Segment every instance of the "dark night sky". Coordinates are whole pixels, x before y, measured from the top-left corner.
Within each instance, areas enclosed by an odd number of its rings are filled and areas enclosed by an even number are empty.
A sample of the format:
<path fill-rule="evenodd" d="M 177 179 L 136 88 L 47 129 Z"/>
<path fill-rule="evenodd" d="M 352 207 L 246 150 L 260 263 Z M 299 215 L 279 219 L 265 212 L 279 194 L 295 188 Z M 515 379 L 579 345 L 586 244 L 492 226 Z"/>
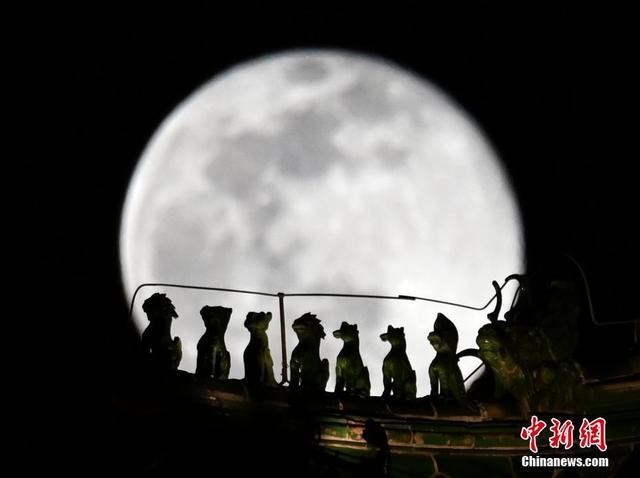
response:
<path fill-rule="evenodd" d="M 176 11 L 83 11 L 69 6 L 22 10 L 6 17 L 11 27 L 8 60 L 16 65 L 4 71 L 16 85 L 14 97 L 21 104 L 14 119 L 21 147 L 12 158 L 8 184 L 14 200 L 9 204 L 16 221 L 18 253 L 10 254 L 17 287 L 11 299 L 10 315 L 26 328 L 32 343 L 15 357 L 25 368 L 26 382 L 56 389 L 56 424 L 77 412 L 94 417 L 83 397 L 105 398 L 114 371 L 126 366 L 138 339 L 129 322 L 120 279 L 117 244 L 120 213 L 130 175 L 148 139 L 165 116 L 195 88 L 230 65 L 262 54 L 294 47 L 336 47 L 376 53 L 427 77 L 450 93 L 479 122 L 502 157 L 517 192 L 525 222 L 530 262 L 556 250 L 568 251 L 582 261 L 592 282 L 597 311 L 602 320 L 639 317 L 633 301 L 639 265 L 636 185 L 640 179 L 640 169 L 631 124 L 637 90 L 630 77 L 636 52 L 632 52 L 629 14 L 623 7 L 608 1 L 606 10 L 580 7 L 496 7 L 484 1 L 442 9 L 412 1 L 399 6 L 392 2 L 355 9 L 322 2 L 293 10 L 243 5 L 232 8 L 215 6 Z M 46 407 L 33 414 L 30 423 L 37 428 L 49 411 Z M 42 280 L 39 287 L 24 287 L 25 281 Z"/>

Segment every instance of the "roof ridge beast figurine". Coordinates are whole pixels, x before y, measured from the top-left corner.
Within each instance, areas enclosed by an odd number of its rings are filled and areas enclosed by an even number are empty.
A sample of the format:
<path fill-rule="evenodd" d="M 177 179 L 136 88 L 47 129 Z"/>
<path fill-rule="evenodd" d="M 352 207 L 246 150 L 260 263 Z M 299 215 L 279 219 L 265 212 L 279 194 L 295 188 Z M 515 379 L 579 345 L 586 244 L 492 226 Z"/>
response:
<path fill-rule="evenodd" d="M 245 382 L 249 388 L 257 388 L 265 386 L 275 386 L 276 382 L 273 371 L 273 362 L 270 351 L 268 337 L 266 332 L 272 317 L 272 312 L 249 312 L 243 325 L 250 331 L 250 340 L 244 352 L 243 356 L 245 371 Z"/>
<path fill-rule="evenodd" d="M 466 396 L 463 377 L 458 364 L 459 358 L 456 354 L 458 342 L 458 334 L 457 329 L 451 320 L 447 318 L 444 314 L 438 313 L 434 325 L 434 330 L 428 334 L 428 340 L 436 352 L 436 356 L 431 363 L 429 367 L 429 373 L 431 388 L 431 398 L 440 397 L 447 399 L 453 399 L 460 403 L 465 402 Z"/>
<path fill-rule="evenodd" d="M 329 363 L 327 359 L 320 359 L 319 349 L 321 340 L 325 337 L 324 329 L 315 315 L 308 312 L 295 320 L 292 325 L 299 341 L 292 353 L 291 360 L 291 376 L 290 389 L 295 390 L 300 390 L 304 392 L 321 392 L 325 390 L 329 375 Z"/>
<path fill-rule="evenodd" d="M 517 400 L 524 414 L 531 410 L 546 411 L 580 411 L 584 397 L 584 380 L 581 367 L 573 357 L 577 344 L 577 322 L 580 311 L 578 292 L 573 284 L 567 281 L 556 280 L 547 283 L 542 300 L 521 322 L 514 323 L 512 314 L 505 315 L 512 320 L 494 322 L 480 328 L 477 335 L 478 355 L 491 370 L 495 382 L 494 397 L 499 398 L 505 395 L 510 395 Z"/>
<path fill-rule="evenodd" d="M 337 356 L 336 367 L 336 377 L 335 394 L 345 393 L 349 395 L 356 395 L 362 397 L 368 397 L 370 394 L 370 380 L 368 368 L 364 365 L 359 349 L 359 334 L 357 324 L 352 325 L 343 321 L 340 328 L 332 333 L 335 337 L 343 340 L 343 347 Z"/>
<path fill-rule="evenodd" d="M 415 399 L 417 391 L 416 384 L 416 376 L 415 372 L 412 368 L 406 352 L 406 343 L 404 331 L 404 327 L 395 328 L 389 325 L 386 333 L 380 335 L 381 340 L 391 343 L 391 349 L 388 353 L 383 362 L 383 374 L 384 390 L 382 396 L 388 399 L 392 394 L 395 398 L 402 399 Z"/>
<path fill-rule="evenodd" d="M 228 379 L 230 368 L 230 355 L 226 347 L 224 338 L 233 309 L 220 306 L 211 306 L 205 305 L 200 311 L 206 330 L 198 342 L 197 347 L 197 360 L 196 375 L 203 377 L 210 377 L 214 379 Z"/>
<path fill-rule="evenodd" d="M 182 357 L 182 349 L 180 337 L 171 338 L 171 329 L 172 319 L 179 317 L 174 306 L 169 298 L 164 293 L 155 293 L 144 301 L 142 308 L 149 320 L 149 324 L 142 334 L 141 341 L 143 352 L 150 367 L 155 371 L 177 370 Z"/>

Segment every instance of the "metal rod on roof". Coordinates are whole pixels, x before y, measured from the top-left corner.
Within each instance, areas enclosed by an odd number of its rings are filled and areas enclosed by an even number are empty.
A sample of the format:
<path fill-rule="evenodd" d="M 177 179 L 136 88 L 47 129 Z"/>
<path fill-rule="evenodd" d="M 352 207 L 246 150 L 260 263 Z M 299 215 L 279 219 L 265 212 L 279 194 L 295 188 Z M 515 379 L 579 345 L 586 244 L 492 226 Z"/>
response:
<path fill-rule="evenodd" d="M 227 292 L 248 294 L 265 296 L 278 297 L 278 294 L 254 291 L 234 289 L 203 286 L 198 286 L 170 283 L 141 283 L 135 290 L 130 303 L 129 316 L 131 319 L 133 312 L 133 308 L 137 294 L 142 288 L 149 287 L 163 287 L 187 289 L 203 290 Z"/>
<path fill-rule="evenodd" d="M 278 293 L 280 320 L 281 347 L 282 355 L 282 369 L 281 374 L 282 378 L 281 385 L 288 382 L 288 376 L 287 367 L 288 369 L 287 358 L 286 335 L 285 328 L 285 315 L 284 300 L 285 294 L 281 292 Z"/>

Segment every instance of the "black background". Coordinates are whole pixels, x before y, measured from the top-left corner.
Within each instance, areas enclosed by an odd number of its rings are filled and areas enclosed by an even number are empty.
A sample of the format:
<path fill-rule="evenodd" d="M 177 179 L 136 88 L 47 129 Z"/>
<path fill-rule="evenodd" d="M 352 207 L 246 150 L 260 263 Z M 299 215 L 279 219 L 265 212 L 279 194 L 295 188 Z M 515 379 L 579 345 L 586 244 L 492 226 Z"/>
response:
<path fill-rule="evenodd" d="M 598 317 L 604 321 L 640 317 L 634 302 L 639 266 L 637 196 L 635 187 L 640 177 L 635 130 L 637 86 L 630 77 L 637 55 L 631 44 L 631 16 L 624 4 L 605 2 L 597 8 L 565 4 L 514 7 L 485 2 L 442 6 L 413 2 L 345 6 L 323 2 L 296 8 L 217 3 L 175 11 L 161 8 L 113 11 L 65 6 L 21 7 L 4 17 L 6 40 L 5 79 L 10 79 L 9 102 L 17 106 L 9 140 L 17 140 L 18 148 L 8 155 L 8 208 L 16 224 L 6 233 L 18 241 L 9 252 L 12 285 L 7 314 L 26 331 L 13 338 L 18 350 L 7 363 L 26 380 L 15 395 L 31 411 L 21 415 L 17 442 L 24 451 L 38 447 L 50 450 L 49 460 L 60 464 L 87 448 L 108 403 L 110 386 L 131 363 L 138 336 L 129 320 L 120 277 L 118 246 L 120 214 L 130 175 L 147 141 L 164 117 L 194 89 L 229 66 L 260 55 L 289 48 L 328 47 L 349 49 L 383 56 L 434 81 L 456 99 L 483 128 L 504 161 L 518 195 L 526 230 L 528 260 L 532 265 L 554 251 L 567 251 L 583 263 L 590 280 Z M 82 440 L 59 441 L 62 430 Z"/>

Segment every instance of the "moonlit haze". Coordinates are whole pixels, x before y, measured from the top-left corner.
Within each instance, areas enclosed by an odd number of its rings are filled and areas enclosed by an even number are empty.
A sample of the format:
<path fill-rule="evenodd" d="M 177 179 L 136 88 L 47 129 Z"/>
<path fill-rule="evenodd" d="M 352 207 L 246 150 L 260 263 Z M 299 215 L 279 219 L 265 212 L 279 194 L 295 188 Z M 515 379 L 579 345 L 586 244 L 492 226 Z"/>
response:
<path fill-rule="evenodd" d="M 271 292 L 326 292 L 424 296 L 482 306 L 494 294 L 490 282 L 523 270 L 523 244 L 520 214 L 507 177 L 500 162 L 481 130 L 452 99 L 426 80 L 382 59 L 337 51 L 311 50 L 280 53 L 247 62 L 220 74 L 193 93 L 166 118 L 148 144 L 133 175 L 124 207 L 120 240 L 122 272 L 128 299 L 141 282 L 166 282 Z M 429 393 L 428 366 L 435 354 L 426 338 L 439 311 L 455 322 L 460 334 L 459 350 L 475 346 L 475 336 L 490 310 L 479 312 L 421 302 L 326 298 L 286 298 L 288 355 L 297 342 L 290 323 L 307 310 L 319 315 L 327 336 L 322 342 L 321 357 L 329 359 L 331 374 L 328 390 L 333 390 L 335 359 L 343 343 L 331 335 L 343 320 L 359 325 L 362 357 L 369 369 L 374 396 L 382 392 L 382 362 L 390 346 L 378 337 L 390 325 L 405 327 L 408 355 L 417 375 L 418 395 Z M 205 330 L 198 310 L 207 304 L 234 308 L 225 341 L 231 354 L 231 378 L 244 377 L 242 354 L 250 336 L 242 324 L 248 311 L 273 311 L 269 334 L 275 377 L 280 380 L 281 360 L 277 298 L 148 287 L 137 298 L 134 317 L 140 331 L 148 324 L 140 305 L 152 292 L 167 292 L 179 313 L 171 332 L 183 340 L 182 370 L 195 371 L 196 343 Z M 460 361 L 465 376 L 479 364 L 471 358 Z"/>

